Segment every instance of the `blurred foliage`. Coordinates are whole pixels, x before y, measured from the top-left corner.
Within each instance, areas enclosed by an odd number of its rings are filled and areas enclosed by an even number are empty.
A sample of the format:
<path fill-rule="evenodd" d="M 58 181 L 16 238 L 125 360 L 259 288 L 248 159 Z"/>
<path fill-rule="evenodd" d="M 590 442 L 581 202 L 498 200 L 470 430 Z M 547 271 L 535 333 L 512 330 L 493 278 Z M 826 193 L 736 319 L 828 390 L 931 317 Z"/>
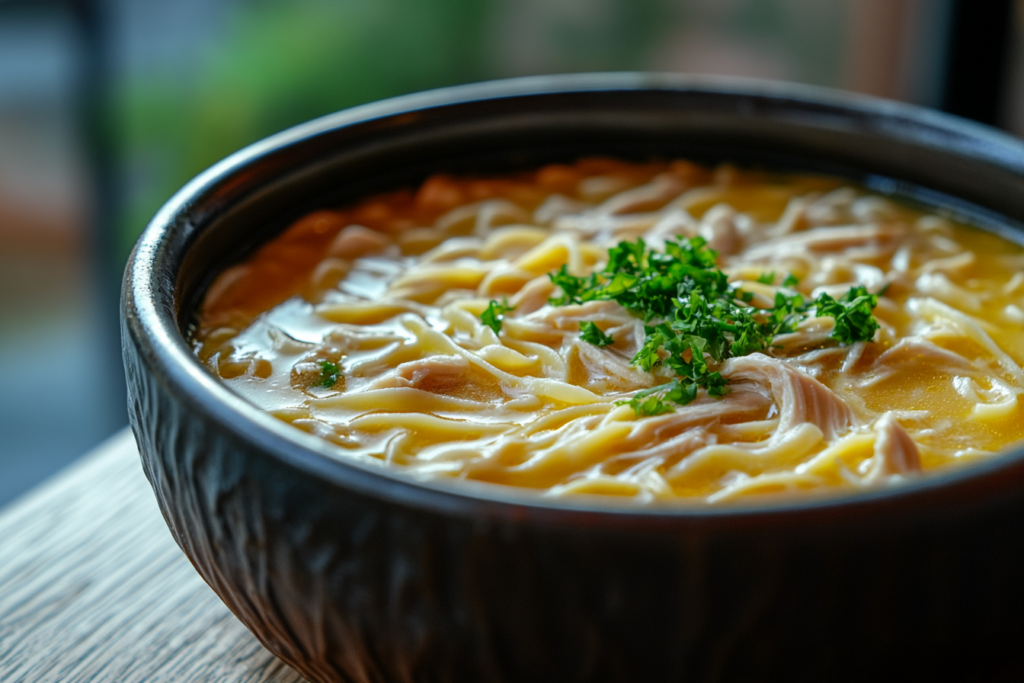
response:
<path fill-rule="evenodd" d="M 410 92 L 496 77 L 488 41 L 492 3 L 487 0 L 348 0 L 338 2 L 299 0 L 292 2 L 268 1 L 239 5 L 227 35 L 205 58 L 202 70 L 185 78 L 155 75 L 122 84 L 117 103 L 117 139 L 125 165 L 125 194 L 120 219 L 125 251 L 162 202 L 198 172 L 241 147 L 302 121 L 358 104 Z M 583 54 L 571 67 L 611 68 L 625 63 L 635 65 L 656 13 L 643 11 L 658 0 L 617 2 L 620 40 L 614 42 L 566 36 L 565 44 L 603 43 L 600 55 Z"/>
<path fill-rule="evenodd" d="M 241 6 L 229 34 L 212 50 L 201 71 L 186 78 L 155 78 L 123 84 L 118 103 L 118 139 L 125 165 L 128 206 L 124 206 L 122 235 L 131 242 L 163 200 L 195 174 L 234 151 L 265 136 L 311 118 L 357 104 L 403 93 L 483 78 L 481 63 L 483 4 L 477 0 L 433 0 L 429 4 L 412 0 L 373 0 L 338 2 L 303 0 L 295 2 L 264 2 Z"/>
<path fill-rule="evenodd" d="M 659 49 L 677 38 L 681 29 L 718 31 L 728 38 L 773 49 L 801 67 L 793 77 L 824 84 L 835 79 L 841 32 L 837 10 L 845 0 L 479 0 L 217 0 L 232 5 L 227 30 L 194 61 L 200 67 L 148 73 L 119 83 L 115 105 L 115 138 L 123 168 L 119 229 L 125 253 L 149 218 L 172 193 L 200 171 L 246 145 L 302 121 L 365 102 L 440 86 L 529 73 L 657 68 Z"/>

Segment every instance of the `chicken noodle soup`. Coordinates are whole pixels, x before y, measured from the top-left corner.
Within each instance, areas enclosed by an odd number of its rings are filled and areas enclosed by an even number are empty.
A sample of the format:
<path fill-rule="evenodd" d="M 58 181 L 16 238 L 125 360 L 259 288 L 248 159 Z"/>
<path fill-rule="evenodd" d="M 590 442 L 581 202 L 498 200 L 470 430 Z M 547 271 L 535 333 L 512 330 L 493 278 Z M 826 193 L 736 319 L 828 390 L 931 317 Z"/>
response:
<path fill-rule="evenodd" d="M 1002 238 L 828 178 L 701 167 L 684 161 L 645 164 L 589 159 L 514 176 L 482 179 L 430 178 L 417 189 L 371 198 L 347 210 L 310 213 L 243 263 L 225 270 L 208 290 L 192 341 L 198 358 L 231 388 L 280 419 L 336 444 L 338 455 L 401 469 L 420 476 L 459 478 L 537 489 L 551 496 L 590 494 L 718 502 L 754 495 L 878 487 L 991 456 L 1024 437 L 1019 396 L 1024 389 L 1024 252 Z"/>

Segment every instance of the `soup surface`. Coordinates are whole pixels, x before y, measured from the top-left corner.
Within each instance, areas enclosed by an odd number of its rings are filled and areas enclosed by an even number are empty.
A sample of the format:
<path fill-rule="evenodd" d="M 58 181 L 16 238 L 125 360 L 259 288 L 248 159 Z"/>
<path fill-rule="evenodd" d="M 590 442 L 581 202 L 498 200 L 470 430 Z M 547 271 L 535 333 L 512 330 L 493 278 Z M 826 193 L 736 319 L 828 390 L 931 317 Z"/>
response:
<path fill-rule="evenodd" d="M 244 262 L 221 273 L 206 295 L 192 343 L 199 359 L 234 390 L 280 419 L 336 444 L 338 454 L 424 476 L 459 478 L 537 489 L 551 496 L 590 494 L 716 502 L 758 495 L 885 486 L 933 471 L 987 458 L 1024 437 L 1019 395 L 1024 389 L 1024 256 L 1017 245 L 934 212 L 919 210 L 830 178 L 701 167 L 687 162 L 633 164 L 601 158 L 514 176 L 478 179 L 433 176 L 417 189 L 371 198 L 349 209 L 308 214 Z"/>

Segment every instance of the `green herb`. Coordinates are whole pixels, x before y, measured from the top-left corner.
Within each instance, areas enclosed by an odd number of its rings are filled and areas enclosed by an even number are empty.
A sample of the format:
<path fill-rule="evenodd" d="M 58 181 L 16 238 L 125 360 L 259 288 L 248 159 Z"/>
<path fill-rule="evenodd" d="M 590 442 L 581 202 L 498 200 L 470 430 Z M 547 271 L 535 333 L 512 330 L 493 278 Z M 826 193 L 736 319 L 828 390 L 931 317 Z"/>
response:
<path fill-rule="evenodd" d="M 604 347 L 613 344 L 615 340 L 606 334 L 593 322 L 589 321 L 585 321 L 580 324 L 581 336 L 582 340 L 598 347 Z"/>
<path fill-rule="evenodd" d="M 335 363 L 325 360 L 319 362 L 321 370 L 321 376 L 315 385 L 327 388 L 333 388 L 337 383 L 341 375 L 341 370 Z"/>
<path fill-rule="evenodd" d="M 502 302 L 490 301 L 488 306 L 480 316 L 481 322 L 493 330 L 495 334 L 499 334 L 502 328 L 502 324 L 505 318 L 505 314 L 514 310 L 514 307 L 509 305 L 507 299 L 503 298 Z"/>
<path fill-rule="evenodd" d="M 549 274 L 551 281 L 562 290 L 562 295 L 549 300 L 552 305 L 561 306 L 597 300 L 613 300 L 648 321 L 669 316 L 674 311 L 674 302 L 682 286 L 688 291 L 699 290 L 711 295 L 728 291 L 727 276 L 715 267 L 716 252 L 706 247 L 706 241 L 699 237 L 686 240 L 668 241 L 665 252 L 649 250 L 641 238 L 634 243 L 624 242 L 609 250 L 608 262 L 603 271 L 584 277 L 572 276 L 564 265 L 559 271 Z"/>
<path fill-rule="evenodd" d="M 797 279 L 793 273 L 789 273 L 783 281 L 783 286 L 788 288 L 792 288 L 796 287 L 799 283 L 798 277 Z"/>
<path fill-rule="evenodd" d="M 803 319 L 808 308 L 801 294 L 798 293 L 792 296 L 788 296 L 781 292 L 777 292 L 775 297 L 774 306 L 768 313 L 769 319 L 767 323 L 766 332 L 768 336 L 773 337 L 777 335 L 794 332 L 798 323 Z"/>
<path fill-rule="evenodd" d="M 581 303 L 587 299 L 582 298 L 600 285 L 596 273 L 584 278 L 573 276 L 568 272 L 567 265 L 562 265 L 559 271 L 547 274 L 553 283 L 563 291 L 562 296 L 552 298 L 548 301 L 555 306 L 562 306 Z"/>
<path fill-rule="evenodd" d="M 880 327 L 872 312 L 878 301 L 878 295 L 870 294 L 863 285 L 851 288 L 838 301 L 823 292 L 815 302 L 816 312 L 814 317 L 832 317 L 836 324 L 829 336 L 843 345 L 860 341 L 870 341 Z"/>
<path fill-rule="evenodd" d="M 677 379 L 668 383 L 638 392 L 632 399 L 616 402 L 616 405 L 629 405 L 638 416 L 653 416 L 670 412 L 674 410 L 667 402 L 685 406 L 696 398 L 696 387 L 692 385 L 685 385 Z"/>
<path fill-rule="evenodd" d="M 757 278 L 757 282 L 763 284 L 770 285 L 774 282 L 775 278 L 775 271 L 770 271 L 772 272 L 764 273 Z"/>
<path fill-rule="evenodd" d="M 754 294 L 730 286 L 726 275 L 716 265 L 717 253 L 700 237 L 667 241 L 664 252 L 649 249 L 642 239 L 621 243 L 609 250 L 607 264 L 602 270 L 583 277 L 572 275 L 565 265 L 548 276 L 561 292 L 549 301 L 555 307 L 604 300 L 614 301 L 645 321 L 645 340 L 631 362 L 645 372 L 664 365 L 673 370 L 677 377 L 667 384 L 637 393 L 633 398 L 619 403 L 631 405 L 637 415 L 655 415 L 673 410 L 670 404 L 685 405 L 693 400 L 701 388 L 713 397 L 727 394 L 727 380 L 713 367 L 732 357 L 768 350 L 776 335 L 793 332 L 811 308 L 799 293 L 790 296 L 778 291 L 772 309 L 762 310 L 750 306 Z M 871 338 L 878 324 L 870 314 L 878 299 L 857 286 L 839 301 L 818 297 L 816 315 L 836 317 L 836 328 L 832 336 L 842 343 Z M 591 322 L 581 324 L 582 339 L 600 346 L 608 337 Z M 790 273 L 782 283 L 786 288 L 798 284 L 797 279 Z M 757 278 L 767 284 L 774 281 L 775 272 Z"/>

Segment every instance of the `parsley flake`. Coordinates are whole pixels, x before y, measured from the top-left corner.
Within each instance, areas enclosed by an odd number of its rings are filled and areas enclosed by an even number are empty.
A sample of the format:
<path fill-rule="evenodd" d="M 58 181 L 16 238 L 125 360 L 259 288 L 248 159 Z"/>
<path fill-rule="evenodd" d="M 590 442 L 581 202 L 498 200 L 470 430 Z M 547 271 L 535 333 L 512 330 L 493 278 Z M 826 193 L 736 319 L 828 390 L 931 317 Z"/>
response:
<path fill-rule="evenodd" d="M 774 283 L 775 277 L 775 271 L 769 271 L 771 272 L 764 273 L 757 278 L 757 282 L 763 284 L 770 285 Z"/>
<path fill-rule="evenodd" d="M 609 346 L 615 342 L 614 338 L 606 334 L 592 321 L 585 321 L 580 323 L 581 339 L 595 346 L 602 347 Z"/>
<path fill-rule="evenodd" d="M 324 360 L 319 363 L 321 370 L 321 375 L 315 385 L 326 388 L 333 388 L 337 383 L 341 375 L 341 370 L 336 364 L 330 361 Z"/>
<path fill-rule="evenodd" d="M 515 307 L 508 304 L 507 298 L 503 298 L 501 303 L 494 300 L 490 301 L 486 309 L 480 314 L 480 318 L 483 324 L 491 328 L 495 334 L 499 334 L 506 314 L 514 310 Z"/>
<path fill-rule="evenodd" d="M 861 341 L 870 341 L 880 326 L 872 313 L 878 301 L 878 295 L 871 294 L 861 285 L 850 289 L 838 301 L 824 292 L 815 301 L 816 312 L 814 317 L 832 317 L 836 324 L 829 336 L 843 345 Z"/>
<path fill-rule="evenodd" d="M 633 398 L 616 402 L 616 405 L 629 405 L 638 416 L 653 416 L 668 413 L 674 411 L 669 402 L 679 405 L 685 405 L 693 401 L 696 397 L 696 385 L 685 385 L 677 379 L 668 383 L 638 392 Z"/>
<path fill-rule="evenodd" d="M 799 280 L 793 273 L 789 273 L 783 281 L 782 286 L 789 288 L 794 288 L 799 284 Z"/>

